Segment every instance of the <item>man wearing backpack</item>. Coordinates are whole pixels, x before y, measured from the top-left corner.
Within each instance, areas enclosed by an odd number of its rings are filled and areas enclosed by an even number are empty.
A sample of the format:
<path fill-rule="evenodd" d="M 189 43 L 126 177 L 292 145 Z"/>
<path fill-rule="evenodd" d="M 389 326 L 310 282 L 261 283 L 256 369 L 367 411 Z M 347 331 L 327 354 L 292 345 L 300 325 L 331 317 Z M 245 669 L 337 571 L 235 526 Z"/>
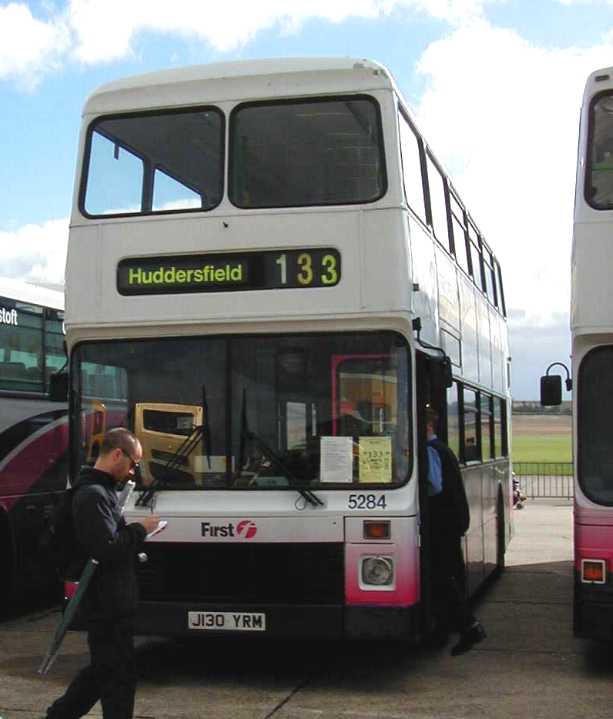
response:
<path fill-rule="evenodd" d="M 82 467 L 72 500 L 74 529 L 79 554 L 97 559 L 99 563 L 81 604 L 87 625 L 91 664 L 77 674 L 62 697 L 56 700 L 47 710 L 46 719 L 77 719 L 87 714 L 97 701 L 101 701 L 104 719 L 130 719 L 133 715 L 136 675 L 134 663 L 133 622 L 137 603 L 136 556 L 147 535 L 158 526 L 159 518 L 153 514 L 126 525 L 118 504 L 117 487 L 134 475 L 142 456 L 142 448 L 137 438 L 125 428 L 117 428 L 105 433 L 95 467 Z"/>

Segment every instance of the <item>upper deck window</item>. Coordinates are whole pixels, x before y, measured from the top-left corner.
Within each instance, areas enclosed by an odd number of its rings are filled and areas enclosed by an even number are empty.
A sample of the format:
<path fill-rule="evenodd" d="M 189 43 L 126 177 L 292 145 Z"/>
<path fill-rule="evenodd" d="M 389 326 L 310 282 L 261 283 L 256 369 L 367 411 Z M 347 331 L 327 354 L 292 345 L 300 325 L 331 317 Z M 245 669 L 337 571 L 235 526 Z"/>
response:
<path fill-rule="evenodd" d="M 467 274 L 469 271 L 469 265 L 467 249 L 465 212 L 457 199 L 451 191 L 449 195 L 451 213 L 454 251 L 458 264 Z"/>
<path fill-rule="evenodd" d="M 613 209 L 613 93 L 608 93 L 598 96 L 593 102 L 591 108 L 589 146 L 587 155 L 586 182 L 586 198 L 589 204 L 596 209 L 605 210 Z"/>
<path fill-rule="evenodd" d="M 187 110 L 117 116 L 96 119 L 90 126 L 87 143 L 81 193 L 81 209 L 87 216 L 108 216 L 209 210 L 220 203 L 223 191 L 224 123 L 222 112 L 214 108 L 199 108 Z"/>
<path fill-rule="evenodd" d="M 427 163 L 428 183 L 432 224 L 433 231 L 436 238 L 448 252 L 450 248 L 449 241 L 445 193 L 444 178 L 428 152 L 427 157 Z"/>
<path fill-rule="evenodd" d="M 399 112 L 399 129 L 405 194 L 408 204 L 424 223 L 426 223 L 426 215 L 424 187 L 422 172 L 420 142 L 419 137 L 402 112 Z"/>
<path fill-rule="evenodd" d="M 242 104 L 233 111 L 230 123 L 230 200 L 240 208 L 254 208 L 364 203 L 378 200 L 387 188 L 379 108 L 374 99 L 361 96 Z"/>

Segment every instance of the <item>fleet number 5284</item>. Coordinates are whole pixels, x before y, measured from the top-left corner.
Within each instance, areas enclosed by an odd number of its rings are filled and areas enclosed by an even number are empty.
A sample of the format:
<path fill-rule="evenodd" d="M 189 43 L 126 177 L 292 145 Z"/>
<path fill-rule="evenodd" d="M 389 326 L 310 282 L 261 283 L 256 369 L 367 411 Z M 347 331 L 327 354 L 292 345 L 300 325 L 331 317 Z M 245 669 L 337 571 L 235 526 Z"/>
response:
<path fill-rule="evenodd" d="M 366 494 L 350 494 L 348 498 L 348 509 L 373 509 L 371 510 L 380 509 L 386 509 L 386 495 Z"/>

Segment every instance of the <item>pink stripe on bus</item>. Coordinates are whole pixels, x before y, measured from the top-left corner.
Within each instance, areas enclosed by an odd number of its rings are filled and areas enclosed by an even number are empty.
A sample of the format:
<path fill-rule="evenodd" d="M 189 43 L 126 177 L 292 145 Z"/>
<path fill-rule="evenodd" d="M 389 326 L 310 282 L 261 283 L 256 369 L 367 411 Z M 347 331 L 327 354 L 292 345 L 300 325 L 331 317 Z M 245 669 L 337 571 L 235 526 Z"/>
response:
<path fill-rule="evenodd" d="M 597 525 L 585 525 L 577 524 L 575 527 L 575 568 L 580 572 L 582 559 L 604 559 L 607 563 L 608 571 L 613 571 L 613 526 Z"/>
<path fill-rule="evenodd" d="M 68 446 L 68 424 L 65 417 L 61 422 L 54 423 L 49 428 L 33 439 L 29 438 L 16 448 L 16 452 L 6 463 L 0 473 L 0 485 L 2 487 L 3 501 L 8 510 L 20 497 L 28 492 L 47 470 L 51 468 L 66 451 Z M 60 490 L 65 488 L 65 482 L 60 486 L 52 488 Z"/>

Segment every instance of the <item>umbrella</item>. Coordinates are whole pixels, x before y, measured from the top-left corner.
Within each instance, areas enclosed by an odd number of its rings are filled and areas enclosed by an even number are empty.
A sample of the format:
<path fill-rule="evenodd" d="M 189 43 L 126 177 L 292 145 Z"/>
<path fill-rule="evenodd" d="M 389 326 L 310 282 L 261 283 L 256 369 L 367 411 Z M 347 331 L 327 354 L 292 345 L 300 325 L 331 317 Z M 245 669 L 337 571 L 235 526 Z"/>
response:
<path fill-rule="evenodd" d="M 46 655 L 38 670 L 39 674 L 44 676 L 48 672 L 56 658 L 60 647 L 66 633 L 73 620 L 81 600 L 87 589 L 98 563 L 97 559 L 89 558 L 79 579 L 77 591 L 71 598 L 65 608 L 61 619 L 58 625 Z"/>

